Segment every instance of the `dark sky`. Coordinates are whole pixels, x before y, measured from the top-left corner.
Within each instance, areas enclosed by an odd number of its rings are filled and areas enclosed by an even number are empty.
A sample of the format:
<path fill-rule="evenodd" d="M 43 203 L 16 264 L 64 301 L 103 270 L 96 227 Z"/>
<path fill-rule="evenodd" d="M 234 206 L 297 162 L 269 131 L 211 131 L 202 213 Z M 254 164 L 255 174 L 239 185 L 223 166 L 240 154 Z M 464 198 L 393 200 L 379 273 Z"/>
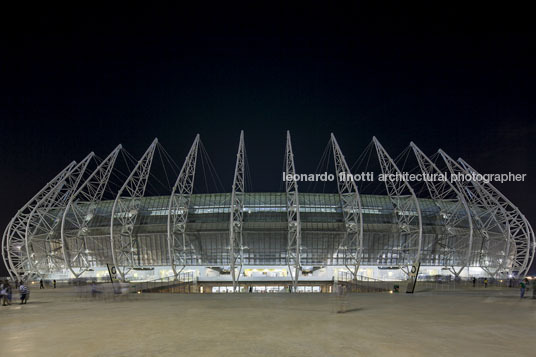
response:
<path fill-rule="evenodd" d="M 328 8 L 308 6 L 289 8 L 271 3 L 272 7 L 213 8 L 208 2 L 200 9 L 163 5 L 159 8 L 128 6 L 121 8 L 30 8 L 4 9 L 2 17 L 0 68 L 0 223 L 2 230 L 18 209 L 71 160 L 79 160 L 93 150 L 102 158 L 120 143 L 138 158 L 156 136 L 176 161 L 181 163 L 196 133 L 200 134 L 224 184 L 230 188 L 239 133 L 243 128 L 255 192 L 279 190 L 286 129 L 292 132 L 298 171 L 313 172 L 332 131 L 349 160 L 354 161 L 375 134 L 394 157 L 413 140 L 429 155 L 442 148 L 454 158 L 462 157 L 482 173 L 528 173 L 527 182 L 496 185 L 535 223 L 534 190 L 536 182 L 536 90 L 534 29 L 527 9 L 484 11 L 480 9 L 369 9 L 359 6 Z"/>

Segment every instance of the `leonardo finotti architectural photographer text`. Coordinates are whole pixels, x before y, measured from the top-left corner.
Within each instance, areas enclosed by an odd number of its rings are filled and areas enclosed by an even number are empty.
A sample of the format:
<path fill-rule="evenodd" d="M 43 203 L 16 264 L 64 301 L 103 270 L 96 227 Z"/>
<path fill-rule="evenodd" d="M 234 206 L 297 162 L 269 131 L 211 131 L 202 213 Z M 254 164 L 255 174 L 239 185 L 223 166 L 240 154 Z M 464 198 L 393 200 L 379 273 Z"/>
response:
<path fill-rule="evenodd" d="M 494 182 L 504 183 L 505 182 L 524 182 L 526 178 L 527 174 L 515 174 L 510 172 L 499 174 L 458 173 L 452 174 L 446 172 L 441 174 L 411 173 L 406 172 L 393 174 L 380 174 L 376 176 L 374 172 L 363 172 L 356 174 L 341 172 L 338 176 L 338 181 L 342 181 L 371 182 L 376 180 L 380 182 L 391 181 L 424 182 L 429 181 L 443 181 L 456 182 L 473 181 L 489 183 Z M 336 175 L 331 173 L 301 174 L 288 174 L 284 171 L 282 174 L 283 181 L 294 181 L 314 182 L 318 181 L 323 182 L 328 182 L 335 181 Z"/>

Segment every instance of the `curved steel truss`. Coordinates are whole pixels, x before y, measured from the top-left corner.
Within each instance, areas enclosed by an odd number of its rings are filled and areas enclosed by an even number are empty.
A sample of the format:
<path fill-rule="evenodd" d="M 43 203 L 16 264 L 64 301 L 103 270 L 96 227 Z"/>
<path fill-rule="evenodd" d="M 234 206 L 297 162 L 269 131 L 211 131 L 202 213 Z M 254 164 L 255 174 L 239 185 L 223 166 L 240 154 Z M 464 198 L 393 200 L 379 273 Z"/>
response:
<path fill-rule="evenodd" d="M 509 251 L 511 247 L 511 242 L 509 235 L 508 221 L 502 220 L 501 224 L 501 218 L 505 213 L 503 208 L 497 202 L 494 197 L 484 190 L 481 183 L 470 178 L 469 180 L 456 180 L 455 182 L 460 192 L 462 192 L 469 205 L 476 228 L 480 238 L 479 242 L 480 246 L 478 254 L 479 266 L 486 271 L 492 276 L 498 276 L 509 270 L 508 263 Z M 460 176 L 469 173 L 460 164 L 443 151 L 439 151 L 451 174 Z"/>
<path fill-rule="evenodd" d="M 509 240 L 508 246 L 510 250 L 505 253 L 508 258 L 508 268 L 511 272 L 515 272 L 522 277 L 528 272 L 534 258 L 534 252 L 536 248 L 534 233 L 531 226 L 526 218 L 515 205 L 511 202 L 489 182 L 482 182 L 480 185 L 481 190 L 487 193 L 493 200 L 497 206 L 501 207 L 500 214 L 496 216 L 500 221 L 498 223 L 509 230 L 507 236 Z M 462 159 L 457 160 L 466 171 L 477 174 L 479 173 Z"/>
<path fill-rule="evenodd" d="M 244 208 L 245 184 L 245 154 L 244 133 L 241 131 L 238 150 L 231 195 L 230 215 L 229 234 L 229 251 L 230 269 L 234 291 L 238 288 L 237 284 L 242 270 L 244 253 L 243 239 L 242 232 Z"/>
<path fill-rule="evenodd" d="M 63 258 L 60 228 L 61 224 L 61 217 L 70 198 L 76 190 L 84 175 L 90 162 L 95 157 L 94 153 L 90 153 L 68 173 L 57 188 L 43 197 L 30 213 L 26 226 L 26 251 L 29 263 L 33 272 L 42 275 L 54 270 L 65 268 Z"/>
<path fill-rule="evenodd" d="M 123 185 L 118 192 L 111 211 L 110 235 L 111 251 L 114 265 L 119 273 L 121 280 L 126 280 L 126 275 L 131 269 L 141 266 L 139 256 L 139 247 L 134 236 L 134 230 L 139 217 L 139 212 L 141 208 L 140 200 L 144 195 L 154 154 L 159 139 L 155 139 L 139 161 Z"/>
<path fill-rule="evenodd" d="M 337 193 L 320 207 L 308 193 L 299 192 L 291 136 L 287 131 L 285 158 L 285 192 L 280 193 L 282 201 L 274 206 L 258 203 L 245 192 L 246 158 L 243 132 L 241 131 L 231 193 L 201 205 L 193 192 L 200 138 L 196 136 L 174 185 L 169 184 L 169 197 L 165 196 L 165 204 L 148 209 L 152 197 L 144 197 L 158 140 L 154 140 L 117 190 L 111 193 L 115 199 L 103 202 L 104 192 L 111 189 L 109 182 L 122 146 L 118 146 L 102 161 L 90 164 L 96 157 L 92 152 L 78 163 L 72 162 L 51 180 L 17 212 L 5 229 L 2 238 L 2 258 L 12 278 L 20 279 L 30 275 L 45 276 L 53 272 L 76 277 L 107 264 L 114 264 L 122 280 L 128 280 L 131 270 L 148 269 L 161 264 L 178 276 L 185 266 L 200 265 L 214 268 L 230 275 L 236 290 L 244 265 L 269 259 L 275 265 L 287 266 L 292 287 L 296 288 L 299 280 L 311 272 L 306 268 L 332 265 L 348 269 L 355 278 L 361 265 L 407 268 L 411 264 L 438 266 L 458 276 L 466 269 L 476 267 L 495 277 L 511 274 L 522 277 L 527 274 L 536 253 L 536 238 L 529 222 L 519 209 L 490 183 L 472 179 L 448 181 L 425 180 L 420 192 L 405 178 L 399 167 L 375 137 L 373 143 L 387 193 L 376 206 L 380 196 L 364 194 L 354 180 L 343 179 L 350 169 L 333 134 L 330 140 L 335 166 Z M 417 161 L 419 173 L 430 175 L 447 174 L 439 168 L 444 166 L 451 176 L 479 174 L 462 159 L 454 160 L 443 151 L 438 151 L 441 161 L 433 161 L 412 142 L 410 146 Z M 327 216 L 330 223 L 317 223 Z M 165 233 L 158 231 L 160 225 L 166 228 Z M 326 231 L 316 231 L 323 224 Z M 156 222 L 152 227 L 145 221 Z M 271 214 L 263 216 L 266 209 Z"/>
<path fill-rule="evenodd" d="M 424 247 L 424 250 L 427 254 L 432 255 L 431 259 L 438 255 L 443 258 L 437 263 L 444 266 L 457 276 L 459 275 L 464 268 L 470 265 L 472 252 L 473 238 L 473 223 L 468 204 L 462 193 L 448 180 L 425 180 L 425 184 L 431 198 L 439 210 L 439 216 L 442 222 L 442 233 L 437 235 L 438 239 L 428 243 L 432 247 Z M 443 174 L 433 161 L 429 158 L 412 142 L 410 145 L 416 157 L 421 172 L 430 176 Z M 459 228 L 465 223 L 468 229 L 463 230 Z M 436 254 L 436 250 L 440 250 L 440 254 Z M 464 235 L 468 231 L 468 236 Z"/>
<path fill-rule="evenodd" d="M 117 157 L 122 149 L 120 144 L 105 158 L 95 170 L 70 198 L 62 215 L 61 224 L 61 245 L 65 264 L 75 277 L 78 277 L 95 265 L 94 256 L 92 249 L 94 245 L 90 243 L 91 237 L 88 237 L 89 228 L 96 214 L 98 204 L 101 200 L 105 191 Z"/>
<path fill-rule="evenodd" d="M 190 241 L 186 232 L 186 227 L 191 197 L 193 192 L 197 155 L 199 144 L 199 133 L 195 139 L 192 145 L 171 192 L 168 209 L 167 226 L 168 251 L 171 267 L 176 278 L 188 263 L 188 258 L 196 251 Z"/>
<path fill-rule="evenodd" d="M 361 263 L 363 254 L 363 213 L 361 200 L 357 186 L 354 180 L 346 179 L 351 172 L 334 135 L 331 133 L 331 142 L 333 151 L 337 184 L 346 232 L 345 238 L 339 247 L 343 254 L 344 263 L 346 267 L 350 272 L 355 280 Z"/>
<path fill-rule="evenodd" d="M 301 266 L 300 262 L 301 240 L 301 228 L 300 209 L 298 187 L 298 183 L 295 176 L 296 173 L 290 133 L 291 132 L 287 131 L 287 136 L 285 162 L 285 173 L 287 177 L 285 181 L 287 219 L 288 229 L 286 261 L 291 277 L 293 290 L 296 291 L 298 283 Z"/>
<path fill-rule="evenodd" d="M 410 184 L 406 181 L 400 170 L 378 140 L 374 136 L 373 140 L 384 177 L 384 181 L 387 193 L 394 207 L 394 213 L 399 232 L 398 256 L 396 258 L 400 267 L 404 268 L 410 265 L 419 263 L 421 254 L 423 235 L 421 207 L 414 191 Z"/>
<path fill-rule="evenodd" d="M 61 185 L 66 175 L 68 175 L 76 164 L 74 160 L 64 169 L 44 186 L 34 197 L 23 206 L 11 220 L 5 230 L 2 239 L 2 257 L 5 265 L 12 279 L 20 279 L 23 275 L 31 270 L 28 260 L 26 241 L 26 229 L 30 214 L 43 198 L 47 196 L 52 192 L 56 191 Z"/>

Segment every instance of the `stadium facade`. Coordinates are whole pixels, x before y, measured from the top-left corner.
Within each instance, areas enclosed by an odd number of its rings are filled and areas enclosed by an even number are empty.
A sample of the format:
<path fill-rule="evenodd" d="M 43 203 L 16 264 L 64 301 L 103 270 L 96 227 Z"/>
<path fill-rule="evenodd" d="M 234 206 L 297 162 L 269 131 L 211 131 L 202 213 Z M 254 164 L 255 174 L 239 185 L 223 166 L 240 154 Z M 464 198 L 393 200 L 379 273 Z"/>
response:
<path fill-rule="evenodd" d="M 309 282 L 338 280 L 342 274 L 356 278 L 363 276 L 383 280 L 406 279 L 412 266 L 421 266 L 420 274 L 439 275 L 504 277 L 509 275 L 524 276 L 532 263 L 536 247 L 534 233 L 528 221 L 516 207 L 490 183 L 473 180 L 451 182 L 447 180 L 426 181 L 426 188 L 418 197 L 411 181 L 395 179 L 385 181 L 386 195 L 367 195 L 359 192 L 358 181 L 337 179 L 350 170 L 333 133 L 330 138 L 338 193 L 306 193 L 299 190 L 290 136 L 287 132 L 284 192 L 261 193 L 245 192 L 246 173 L 244 136 L 241 132 L 232 189 L 228 193 L 193 194 L 200 135 L 195 138 L 174 185 L 168 196 L 146 196 L 146 189 L 158 140 L 154 141 L 114 193 L 114 199 L 104 199 L 121 146 L 91 167 L 96 155 L 92 153 L 78 163 L 73 161 L 17 212 L 6 228 L 2 240 L 2 257 L 12 278 L 21 279 L 31 276 L 53 279 L 108 277 L 111 266 L 121 280 L 151 280 L 170 276 L 178 277 L 187 272 L 200 282 L 218 282 L 237 287 L 243 282 L 271 281 L 297 286 Z M 373 143 L 377 160 L 385 177 L 403 176 L 401 170 L 375 137 Z M 455 160 L 439 149 L 438 154 L 450 174 L 476 175 L 476 171 L 461 159 Z M 422 174 L 437 175 L 443 172 L 412 142 L 409 146 Z"/>

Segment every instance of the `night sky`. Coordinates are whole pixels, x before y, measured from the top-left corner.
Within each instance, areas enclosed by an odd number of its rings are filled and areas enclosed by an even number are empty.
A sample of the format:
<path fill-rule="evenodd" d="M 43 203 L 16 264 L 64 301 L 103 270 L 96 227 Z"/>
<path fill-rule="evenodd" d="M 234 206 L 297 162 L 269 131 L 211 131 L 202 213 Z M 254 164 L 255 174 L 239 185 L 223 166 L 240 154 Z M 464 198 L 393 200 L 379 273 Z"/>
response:
<path fill-rule="evenodd" d="M 198 132 L 224 184 L 230 191 L 239 134 L 243 128 L 254 191 L 276 191 L 280 188 L 286 129 L 291 131 L 298 172 L 314 172 L 332 131 L 350 162 L 354 161 L 375 135 L 394 157 L 413 141 L 429 155 L 441 148 L 455 158 L 462 157 L 478 171 L 486 173 L 528 173 L 527 182 L 495 185 L 536 225 L 535 190 L 536 176 L 535 36 L 527 10 L 520 9 L 490 13 L 467 9 L 422 9 L 418 12 L 405 9 L 366 9 L 359 5 L 338 8 L 306 7 L 287 8 L 266 2 L 273 7 L 214 8 L 208 3 L 201 9 L 166 6 L 152 9 L 130 5 L 123 8 L 33 8 L 5 9 L 2 16 L 0 72 L 0 224 L 2 232 L 10 219 L 41 187 L 72 160 L 80 160 L 91 151 L 104 158 L 119 142 L 135 157 L 139 157 L 156 136 L 177 163 L 181 163 Z"/>

